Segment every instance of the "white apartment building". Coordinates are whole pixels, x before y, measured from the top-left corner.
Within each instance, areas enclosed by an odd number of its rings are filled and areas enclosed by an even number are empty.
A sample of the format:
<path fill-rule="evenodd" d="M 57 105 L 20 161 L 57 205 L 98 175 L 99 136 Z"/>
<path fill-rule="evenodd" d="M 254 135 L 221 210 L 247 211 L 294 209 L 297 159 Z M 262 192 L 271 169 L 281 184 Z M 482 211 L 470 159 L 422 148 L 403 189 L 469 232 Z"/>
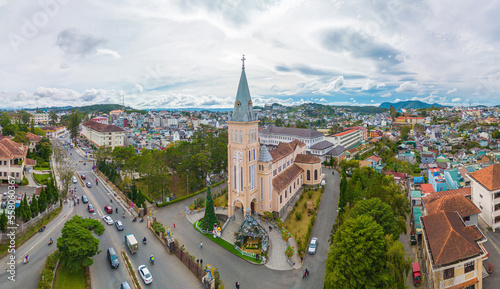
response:
<path fill-rule="evenodd" d="M 46 137 L 50 139 L 58 138 L 66 134 L 67 132 L 67 131 L 66 127 L 62 126 L 47 126 L 40 128 L 46 133 Z"/>
<path fill-rule="evenodd" d="M 107 125 L 95 122 L 95 121 L 90 120 L 82 124 L 81 129 L 81 135 L 85 137 L 88 141 L 92 143 L 97 147 L 106 146 L 112 149 L 117 146 L 124 146 L 125 140 L 125 130 L 119 127 L 112 125 Z"/>
<path fill-rule="evenodd" d="M 468 174 L 471 181 L 471 199 L 476 206 L 482 211 L 479 215 L 485 222 L 490 227 L 495 231 L 496 228 L 500 227 L 500 164 L 496 164 Z"/>
<path fill-rule="evenodd" d="M 34 124 L 48 124 L 50 119 L 49 116 L 49 114 L 45 113 L 35 113 L 31 115 L 33 115 L 33 118 Z"/>
<path fill-rule="evenodd" d="M 3 137 L 0 141 L 0 180 L 5 181 L 9 181 L 9 176 L 14 178 L 17 181 L 21 181 L 24 175 L 23 174 L 25 165 L 25 161 L 28 150 L 28 148 L 22 144 L 13 141 L 7 137 Z"/>
<path fill-rule="evenodd" d="M 310 129 L 296 128 L 269 126 L 268 128 L 262 129 L 259 133 L 260 144 L 271 145 L 277 146 L 280 143 L 288 143 L 297 140 L 301 142 L 306 144 L 306 150 L 309 151 L 310 147 L 324 140 L 324 134 L 315 130 Z"/>
<path fill-rule="evenodd" d="M 363 131 L 359 129 L 351 129 L 332 135 L 324 137 L 326 138 L 324 139 L 328 141 L 335 145 L 340 145 L 346 149 L 350 149 L 355 146 L 362 142 L 363 138 Z"/>

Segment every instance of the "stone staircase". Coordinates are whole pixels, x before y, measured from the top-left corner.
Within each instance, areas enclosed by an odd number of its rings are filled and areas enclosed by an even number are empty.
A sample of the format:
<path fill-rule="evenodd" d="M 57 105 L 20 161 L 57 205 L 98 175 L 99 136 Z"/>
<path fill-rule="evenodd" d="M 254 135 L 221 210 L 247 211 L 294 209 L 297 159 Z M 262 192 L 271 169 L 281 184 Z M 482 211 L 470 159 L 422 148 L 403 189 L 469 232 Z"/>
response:
<path fill-rule="evenodd" d="M 243 221 L 243 214 L 240 212 L 236 212 L 235 215 L 235 219 L 229 222 L 225 229 L 224 230 L 221 236 L 222 239 L 230 243 L 230 244 L 234 244 L 235 237 L 235 233 L 238 232 L 239 229 Z"/>

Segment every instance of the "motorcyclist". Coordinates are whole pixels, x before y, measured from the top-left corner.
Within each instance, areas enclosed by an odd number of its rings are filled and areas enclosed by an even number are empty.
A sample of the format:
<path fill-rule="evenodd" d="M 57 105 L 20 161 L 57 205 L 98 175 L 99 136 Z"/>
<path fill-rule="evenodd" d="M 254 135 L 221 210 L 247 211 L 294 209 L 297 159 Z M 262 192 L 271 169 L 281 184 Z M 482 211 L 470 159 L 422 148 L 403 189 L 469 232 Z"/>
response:
<path fill-rule="evenodd" d="M 125 218 L 125 211 L 123 214 L 123 218 Z"/>
<path fill-rule="evenodd" d="M 29 258 L 29 255 L 26 255 L 25 257 L 25 261 L 28 262 Z"/>
<path fill-rule="evenodd" d="M 52 236 L 50 239 L 51 244 L 53 241 Z"/>
<path fill-rule="evenodd" d="M 113 202 L 111 198 L 110 200 L 111 204 Z"/>
<path fill-rule="evenodd" d="M 154 257 L 152 254 L 150 257 L 150 261 L 154 263 Z"/>
<path fill-rule="evenodd" d="M 143 239 L 143 242 L 146 242 L 147 241 L 145 236 Z"/>
<path fill-rule="evenodd" d="M 309 272 L 307 268 L 305 268 L 304 275 L 306 277 L 310 276 L 309 275 Z"/>
<path fill-rule="evenodd" d="M 118 213 L 118 208 L 116 208 L 116 213 Z"/>

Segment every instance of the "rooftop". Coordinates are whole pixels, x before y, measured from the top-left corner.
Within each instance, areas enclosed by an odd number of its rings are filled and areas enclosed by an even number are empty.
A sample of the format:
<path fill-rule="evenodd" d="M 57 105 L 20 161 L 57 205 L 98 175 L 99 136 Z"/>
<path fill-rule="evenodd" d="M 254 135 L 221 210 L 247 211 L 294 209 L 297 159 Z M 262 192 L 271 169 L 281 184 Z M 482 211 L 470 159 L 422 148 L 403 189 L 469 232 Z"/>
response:
<path fill-rule="evenodd" d="M 273 186 L 277 191 L 281 191 L 287 187 L 293 180 L 295 178 L 303 172 L 303 169 L 298 166 L 294 164 L 273 178 L 272 182 Z"/>
<path fill-rule="evenodd" d="M 485 187 L 490 191 L 494 191 L 500 189 L 500 164 L 495 164 L 490 166 L 489 166 L 480 170 L 471 173 L 468 175 Z"/>
<path fill-rule="evenodd" d="M 456 194 L 441 196 L 436 196 L 432 194 L 421 199 L 423 202 L 429 215 L 436 213 L 439 211 L 452 212 L 458 212 L 461 217 L 465 217 L 481 213 L 481 210 L 477 206 L 472 203 L 472 201 L 461 194 Z"/>
<path fill-rule="evenodd" d="M 90 120 L 85 122 L 82 125 L 90 128 L 96 131 L 103 132 L 118 132 L 125 131 L 125 130 L 121 128 L 114 125 L 107 125 Z"/>
<path fill-rule="evenodd" d="M 305 138 L 315 138 L 324 136 L 324 134 L 315 130 L 311 129 L 298 128 L 278 127 L 272 125 L 267 128 L 259 132 L 259 134 L 268 134 L 285 135 L 298 137 Z"/>

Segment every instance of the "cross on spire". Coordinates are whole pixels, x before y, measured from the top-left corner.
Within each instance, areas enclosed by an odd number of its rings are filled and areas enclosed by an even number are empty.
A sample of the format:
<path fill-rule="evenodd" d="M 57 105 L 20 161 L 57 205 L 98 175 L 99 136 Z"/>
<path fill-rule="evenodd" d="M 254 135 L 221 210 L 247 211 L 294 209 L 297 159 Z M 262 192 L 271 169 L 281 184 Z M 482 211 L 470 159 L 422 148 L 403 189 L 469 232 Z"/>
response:
<path fill-rule="evenodd" d="M 244 70 L 245 65 L 244 67 L 244 62 L 246 59 L 243 53 L 243 56 L 241 60 L 242 62 L 242 67 Z"/>

